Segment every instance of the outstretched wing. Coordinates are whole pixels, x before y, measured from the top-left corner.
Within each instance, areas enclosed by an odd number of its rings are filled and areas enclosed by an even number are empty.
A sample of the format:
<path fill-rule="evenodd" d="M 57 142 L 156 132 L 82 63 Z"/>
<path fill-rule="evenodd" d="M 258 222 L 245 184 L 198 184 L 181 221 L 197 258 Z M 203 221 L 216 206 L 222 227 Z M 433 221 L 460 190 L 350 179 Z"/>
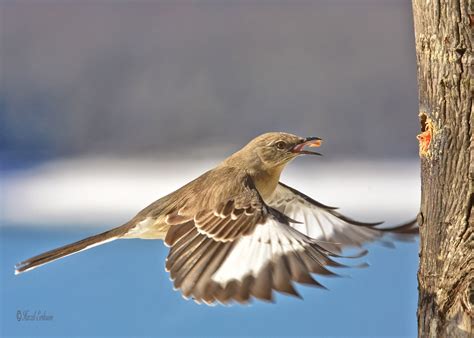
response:
<path fill-rule="evenodd" d="M 343 215 L 336 211 L 337 208 L 327 206 L 298 191 L 280 182 L 271 200 L 267 201 L 268 205 L 300 223 L 291 223 L 291 226 L 299 232 L 315 240 L 319 240 L 321 245 L 333 252 L 340 252 L 346 247 L 359 247 L 368 242 L 380 239 L 386 234 L 397 240 L 407 240 L 413 238 L 418 232 L 418 228 L 415 220 L 396 227 L 386 228 L 376 227 L 382 223 L 366 223 L 357 221 Z M 384 243 L 391 245 L 390 241 L 384 239 Z"/>
<path fill-rule="evenodd" d="M 169 272 L 175 288 L 180 290 L 185 297 L 191 297 L 198 302 L 213 303 L 217 301 L 224 304 L 233 301 L 245 303 L 253 297 L 264 300 L 272 300 L 273 290 L 298 296 L 292 283 L 297 282 L 323 287 L 311 277 L 311 273 L 326 275 L 334 275 L 324 266 L 342 266 L 329 258 L 332 254 L 310 238 L 292 228 L 289 218 L 264 204 L 250 179 L 243 183 L 248 187 L 237 196 L 222 202 L 213 209 L 199 211 L 194 216 L 170 215 L 167 220 L 171 226 L 164 242 L 171 247 L 166 262 L 166 268 Z"/>

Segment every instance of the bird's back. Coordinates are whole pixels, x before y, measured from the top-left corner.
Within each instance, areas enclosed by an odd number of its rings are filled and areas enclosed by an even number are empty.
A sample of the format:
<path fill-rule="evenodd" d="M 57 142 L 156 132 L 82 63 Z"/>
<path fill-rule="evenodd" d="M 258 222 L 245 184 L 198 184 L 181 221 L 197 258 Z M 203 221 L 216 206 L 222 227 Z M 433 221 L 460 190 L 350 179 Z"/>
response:
<path fill-rule="evenodd" d="M 171 193 L 155 201 L 143 209 L 129 222 L 130 226 L 130 230 L 123 237 L 128 238 L 163 239 L 170 226 L 167 220 L 171 217 L 181 217 L 184 219 L 195 215 L 202 210 L 213 210 L 224 201 L 231 199 L 236 196 L 245 196 L 245 191 L 248 185 L 248 176 L 245 170 L 234 166 L 223 164 L 206 172 L 192 181 Z"/>

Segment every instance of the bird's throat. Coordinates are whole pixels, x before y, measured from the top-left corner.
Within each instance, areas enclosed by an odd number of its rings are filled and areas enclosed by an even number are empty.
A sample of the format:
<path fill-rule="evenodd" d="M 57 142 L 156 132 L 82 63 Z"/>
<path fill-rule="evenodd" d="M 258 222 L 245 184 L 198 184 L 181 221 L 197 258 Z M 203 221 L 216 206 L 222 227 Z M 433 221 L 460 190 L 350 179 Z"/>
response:
<path fill-rule="evenodd" d="M 264 201 L 269 200 L 276 188 L 280 179 L 281 173 L 285 165 L 281 165 L 283 166 L 273 168 L 269 170 L 261 171 L 258 172 L 253 175 L 252 176 L 254 183 L 259 193 Z"/>

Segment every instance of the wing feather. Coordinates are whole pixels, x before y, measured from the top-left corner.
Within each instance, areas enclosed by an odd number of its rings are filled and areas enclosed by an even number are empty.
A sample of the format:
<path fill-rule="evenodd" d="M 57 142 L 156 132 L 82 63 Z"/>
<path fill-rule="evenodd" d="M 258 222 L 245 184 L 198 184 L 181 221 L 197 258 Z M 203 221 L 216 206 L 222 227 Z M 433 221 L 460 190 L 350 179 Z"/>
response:
<path fill-rule="evenodd" d="M 280 182 L 270 200 L 266 201 L 269 206 L 276 209 L 290 218 L 302 222 L 302 224 L 292 223 L 290 225 L 299 232 L 315 240 L 321 241 L 320 245 L 333 252 L 340 253 L 345 247 L 360 247 L 365 244 L 372 241 L 381 239 L 383 236 L 388 235 L 393 239 L 400 240 L 411 240 L 418 232 L 418 228 L 415 221 L 411 221 L 405 224 L 399 226 L 388 228 L 377 227 L 382 223 L 367 223 L 358 221 L 343 215 L 336 210 L 336 208 L 327 206 Z M 386 245 L 392 246 L 394 245 L 388 240 L 381 241 Z"/>
<path fill-rule="evenodd" d="M 246 303 L 253 298 L 272 302 L 276 291 L 300 297 L 292 282 L 302 283 L 322 287 L 320 283 L 314 280 L 311 274 L 315 272 L 328 275 L 332 273 L 322 266 L 333 261 L 322 258 L 331 254 L 308 237 L 291 228 L 286 217 L 262 204 L 260 214 L 255 213 L 258 208 L 245 208 L 248 212 L 241 212 L 239 217 L 245 217 L 245 223 L 239 218 L 229 223 L 223 223 L 226 228 L 231 224 L 246 228 L 252 222 L 252 232 L 247 234 L 241 231 L 237 239 L 224 241 L 215 237 L 220 232 L 202 233 L 195 224 L 192 230 L 188 230 L 189 225 L 174 225 L 173 227 L 183 226 L 182 231 L 174 230 L 173 239 L 166 265 L 176 289 L 180 289 L 184 297 L 208 304 L 216 302 L 226 304 L 232 302 Z M 224 238 L 233 238 L 233 233 L 223 233 Z M 215 221 L 220 222 L 219 218 L 224 212 L 220 212 Z M 233 212 L 225 212 L 229 219 Z"/>
<path fill-rule="evenodd" d="M 183 296 L 208 304 L 217 302 L 227 304 L 233 302 L 246 303 L 254 298 L 273 302 L 275 291 L 300 297 L 294 286 L 295 282 L 325 288 L 312 275 L 338 276 L 327 267 L 345 267 L 331 257 L 337 257 L 345 246 L 359 246 L 369 241 L 379 238 L 385 233 L 383 229 L 376 228 L 376 223 L 362 223 L 341 215 L 334 208 L 326 206 L 280 183 L 273 199 L 266 204 L 261 198 L 251 181 L 246 180 L 246 188 L 236 195 L 216 204 L 211 208 L 196 211 L 194 216 L 181 211 L 181 215 L 172 215 L 166 218 L 172 223 L 165 239 L 166 244 L 170 246 L 170 251 L 166 261 L 166 268 L 169 272 L 175 288 L 181 290 Z M 390 228 L 385 231 L 402 237 L 413 234 L 413 225 Z M 356 256 L 357 258 L 367 251 L 363 251 Z M 304 222 L 295 223 L 293 219 Z M 175 223 L 181 219 L 183 223 Z"/>

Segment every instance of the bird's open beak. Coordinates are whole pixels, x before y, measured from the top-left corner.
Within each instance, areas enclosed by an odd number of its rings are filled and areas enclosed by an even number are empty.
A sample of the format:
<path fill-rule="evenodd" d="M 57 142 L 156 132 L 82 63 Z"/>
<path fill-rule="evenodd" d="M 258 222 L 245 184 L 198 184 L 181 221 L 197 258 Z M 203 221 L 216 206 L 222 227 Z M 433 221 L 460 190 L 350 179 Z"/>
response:
<path fill-rule="evenodd" d="M 293 147 L 291 151 L 294 153 L 300 154 L 317 155 L 322 156 L 322 154 L 312 151 L 302 149 L 307 146 L 310 147 L 320 147 L 322 143 L 321 139 L 317 137 L 307 137 L 300 143 Z"/>

